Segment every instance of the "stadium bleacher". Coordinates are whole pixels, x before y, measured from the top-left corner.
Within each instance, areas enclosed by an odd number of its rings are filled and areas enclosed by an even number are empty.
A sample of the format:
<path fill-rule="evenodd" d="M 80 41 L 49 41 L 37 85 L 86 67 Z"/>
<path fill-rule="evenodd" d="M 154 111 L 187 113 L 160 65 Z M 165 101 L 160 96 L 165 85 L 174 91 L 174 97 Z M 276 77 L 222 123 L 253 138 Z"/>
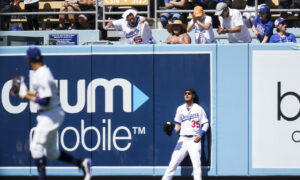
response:
<path fill-rule="evenodd" d="M 119 1 L 104 1 L 99 3 L 99 7 L 104 11 L 99 11 L 99 13 L 102 13 L 100 19 L 97 20 L 96 27 L 100 32 L 103 31 L 102 27 L 104 27 L 105 23 L 109 21 L 109 15 L 120 15 L 126 10 L 130 8 L 142 8 L 141 14 L 144 16 L 148 16 L 157 14 L 155 25 L 153 27 L 153 35 L 157 42 L 164 42 L 165 36 L 168 32 L 166 30 L 162 29 L 159 20 L 159 14 L 161 14 L 156 11 L 163 11 L 163 3 L 156 2 L 145 0 L 147 1 L 125 1 L 121 0 Z M 59 21 L 58 16 L 59 10 L 62 5 L 64 1 L 60 0 L 39 0 L 39 12 L 56 12 L 56 14 L 45 14 L 39 15 L 40 30 L 52 30 L 56 28 Z M 12 27 L 15 24 L 22 24 L 25 28 L 27 23 L 26 16 L 21 14 L 24 12 L 24 4 L 23 0 L 22 0 L 17 7 L 14 7 L 14 12 L 19 12 L 21 15 L 13 15 L 10 21 Z M 300 23 L 298 13 L 289 13 L 287 18 L 289 23 L 288 24 L 288 31 L 294 33 L 298 37 L 299 32 L 297 27 L 299 27 Z M 111 40 L 116 39 L 116 37 L 121 38 L 118 43 L 123 43 L 124 41 L 122 33 L 114 30 L 109 30 L 105 36 L 101 34 L 99 40 L 103 40 L 103 38 Z M 276 12 L 272 11 L 278 9 L 279 0 L 266 0 L 266 4 L 270 6 L 272 12 L 272 19 L 274 20 L 280 16 L 280 12 Z M 234 0 L 232 4 L 233 8 L 240 9 L 244 9 L 246 2 L 245 0 Z M 110 6 L 115 6 L 118 10 L 115 12 L 109 12 L 106 8 Z M 216 33 L 216 38 L 219 39 L 219 42 L 226 42 L 226 38 L 224 36 L 218 36 Z M 5 35 L 0 31 L 0 37 Z M 256 38 L 252 35 L 255 43 Z M 68 33 L 68 31 L 64 31 L 64 33 Z M 15 32 L 16 35 L 20 32 Z M 67 19 L 65 23 L 68 23 Z M 292 30 L 291 27 L 295 27 Z M 193 35 L 191 32 L 191 38 Z M 69 32 L 74 33 L 75 31 Z M 146 9 L 146 11 L 142 10 Z"/>

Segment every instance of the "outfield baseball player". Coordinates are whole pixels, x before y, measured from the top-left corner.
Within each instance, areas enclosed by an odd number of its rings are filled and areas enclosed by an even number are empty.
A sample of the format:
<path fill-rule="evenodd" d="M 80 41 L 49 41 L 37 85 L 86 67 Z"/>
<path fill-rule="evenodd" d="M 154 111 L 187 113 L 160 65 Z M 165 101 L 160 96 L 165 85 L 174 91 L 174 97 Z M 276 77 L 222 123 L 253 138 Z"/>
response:
<path fill-rule="evenodd" d="M 125 37 L 129 45 L 130 44 L 153 44 L 154 42 L 154 38 L 153 40 L 151 29 L 149 25 L 153 23 L 154 22 L 152 18 L 146 17 L 141 16 L 137 15 L 137 11 L 133 10 L 134 9 L 129 9 L 124 12 L 122 16 L 122 19 L 116 20 L 108 23 L 105 27 L 106 30 L 113 27 L 117 30 L 123 31 Z"/>
<path fill-rule="evenodd" d="M 91 180 L 91 161 L 89 158 L 81 159 L 77 159 L 73 157 L 65 152 L 57 150 L 56 146 L 57 142 L 57 131 L 63 122 L 65 114 L 60 105 L 58 90 L 55 80 L 49 68 L 44 64 L 42 55 L 38 48 L 33 47 L 28 49 L 26 58 L 30 66 L 34 70 L 30 77 L 33 89 L 28 91 L 22 78 L 20 82 L 20 87 L 16 95 L 23 99 L 35 102 L 38 106 L 37 124 L 35 130 L 32 141 L 30 145 L 30 149 L 32 157 L 36 162 L 38 173 L 39 175 L 38 180 L 46 180 L 46 174 L 45 169 L 46 165 L 46 157 L 52 160 L 58 160 L 74 164 L 83 170 L 84 174 L 84 180 Z"/>
<path fill-rule="evenodd" d="M 192 162 L 194 174 L 194 180 L 202 180 L 201 165 L 201 138 L 206 132 L 209 126 L 207 117 L 205 112 L 201 106 L 197 104 L 198 102 L 198 97 L 196 91 L 193 89 L 188 89 L 184 91 L 184 95 L 185 103 L 177 108 L 175 119 L 175 125 L 170 122 L 166 122 L 164 127 L 164 131 L 169 135 L 180 132 L 179 134 L 180 136 L 172 155 L 171 160 L 162 180 L 171 180 L 174 174 L 177 167 L 188 153 Z"/>

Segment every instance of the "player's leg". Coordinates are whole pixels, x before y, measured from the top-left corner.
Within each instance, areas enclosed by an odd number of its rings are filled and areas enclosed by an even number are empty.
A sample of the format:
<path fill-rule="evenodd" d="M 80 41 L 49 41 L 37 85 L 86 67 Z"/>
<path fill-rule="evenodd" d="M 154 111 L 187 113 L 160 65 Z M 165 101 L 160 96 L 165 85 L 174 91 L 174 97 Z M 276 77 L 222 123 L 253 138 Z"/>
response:
<path fill-rule="evenodd" d="M 195 143 L 193 139 L 194 138 L 192 138 L 188 147 L 188 152 L 190 156 L 190 158 L 192 162 L 194 176 L 194 180 L 202 180 L 201 162 L 201 142 Z"/>
<path fill-rule="evenodd" d="M 46 152 L 47 157 L 52 160 L 57 160 L 61 161 L 75 165 L 83 170 L 85 178 L 85 180 L 90 180 L 91 176 L 91 160 L 87 158 L 83 159 L 78 159 L 63 151 L 59 151 L 56 146 L 57 144 L 58 139 L 57 133 L 59 126 L 57 128 L 48 133 L 47 139 L 47 143 L 45 144 Z M 52 117 L 52 122 L 60 124 L 63 122 L 64 117 L 64 113 L 61 108 L 58 108 L 54 110 L 47 113 L 48 117 Z"/>
<path fill-rule="evenodd" d="M 174 175 L 175 172 L 177 167 L 178 167 L 183 160 L 187 154 L 187 148 L 185 144 L 185 140 L 184 138 L 180 138 L 177 143 L 177 144 L 175 148 L 172 155 L 171 160 L 167 169 L 163 177 L 162 176 L 162 180 L 171 180 Z"/>
<path fill-rule="evenodd" d="M 41 125 L 38 124 L 35 129 L 34 136 L 33 134 L 33 139 L 30 145 L 30 149 L 32 157 L 34 160 L 36 164 L 38 172 L 38 179 L 41 180 L 45 180 L 46 178 L 46 160 L 44 156 L 44 149 L 45 151 L 44 145 L 46 141 L 46 139 L 47 133 L 42 130 Z"/>

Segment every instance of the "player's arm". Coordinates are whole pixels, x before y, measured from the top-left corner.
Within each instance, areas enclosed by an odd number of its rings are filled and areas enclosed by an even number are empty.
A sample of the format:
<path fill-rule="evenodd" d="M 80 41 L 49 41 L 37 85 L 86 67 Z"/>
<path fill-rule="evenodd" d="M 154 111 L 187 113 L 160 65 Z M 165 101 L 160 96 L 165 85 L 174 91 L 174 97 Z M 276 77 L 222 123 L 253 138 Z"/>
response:
<path fill-rule="evenodd" d="M 36 97 L 36 92 L 34 91 L 27 91 L 27 93 L 24 98 L 24 99 L 34 102 L 38 104 L 43 105 L 45 106 L 49 104 L 50 100 L 50 97 L 40 98 Z"/>
<path fill-rule="evenodd" d="M 209 126 L 208 122 L 207 122 L 203 124 L 202 125 L 202 126 L 199 134 L 195 136 L 194 142 L 198 143 L 199 141 L 200 143 L 201 138 L 204 136 L 207 131 Z"/>
<path fill-rule="evenodd" d="M 176 133 L 180 131 L 181 127 L 181 125 L 177 123 L 176 122 L 173 132 L 175 132 Z"/>
<path fill-rule="evenodd" d="M 195 142 L 197 143 L 200 142 L 201 138 L 204 136 L 207 131 L 209 127 L 209 123 L 207 122 L 209 122 L 206 116 L 206 114 L 203 110 L 201 113 L 201 128 L 199 134 L 195 136 L 194 141 Z"/>

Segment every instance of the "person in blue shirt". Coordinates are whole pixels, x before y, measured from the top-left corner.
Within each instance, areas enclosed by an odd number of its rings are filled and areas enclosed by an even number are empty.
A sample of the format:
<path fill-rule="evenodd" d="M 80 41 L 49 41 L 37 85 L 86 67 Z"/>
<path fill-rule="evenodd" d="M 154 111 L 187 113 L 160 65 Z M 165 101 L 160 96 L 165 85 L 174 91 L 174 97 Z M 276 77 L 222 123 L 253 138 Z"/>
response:
<path fill-rule="evenodd" d="M 160 20 L 162 24 L 163 28 L 166 28 L 167 23 L 168 25 L 168 20 L 171 19 L 173 23 L 175 20 L 180 20 L 184 17 L 182 17 L 183 13 L 162 13 L 160 19 Z M 182 10 L 187 0 L 164 0 L 166 10 Z"/>
<path fill-rule="evenodd" d="M 295 35 L 292 33 L 288 33 L 287 30 L 287 23 L 285 19 L 280 17 L 276 19 L 274 24 L 276 28 L 277 32 L 278 33 L 273 34 L 271 37 L 269 42 L 272 43 L 285 43 L 290 42 L 297 43 L 296 40 Z"/>
<path fill-rule="evenodd" d="M 273 34 L 273 21 L 271 20 L 271 16 L 270 9 L 267 5 L 263 5 L 259 10 L 259 15 L 254 21 L 252 26 L 252 30 L 257 37 L 261 43 L 268 43 L 270 38 Z"/>

